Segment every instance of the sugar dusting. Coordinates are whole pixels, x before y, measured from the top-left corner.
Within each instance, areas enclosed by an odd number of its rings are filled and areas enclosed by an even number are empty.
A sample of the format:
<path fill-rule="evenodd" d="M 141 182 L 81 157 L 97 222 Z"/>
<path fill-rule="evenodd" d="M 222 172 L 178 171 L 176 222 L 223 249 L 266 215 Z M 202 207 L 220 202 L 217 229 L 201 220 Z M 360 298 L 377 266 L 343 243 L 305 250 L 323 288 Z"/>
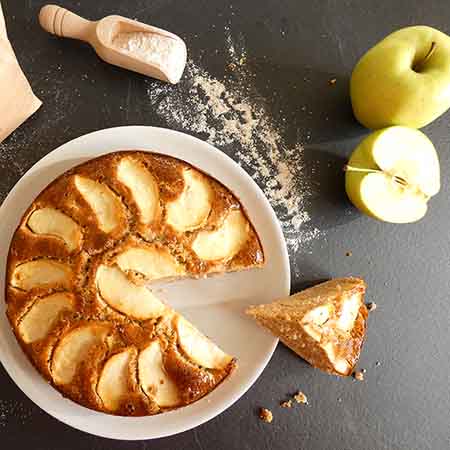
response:
<path fill-rule="evenodd" d="M 283 135 L 285 128 L 282 123 L 286 121 L 286 117 L 272 117 L 268 110 L 268 102 L 256 89 L 252 80 L 254 76 L 246 66 L 247 54 L 244 48 L 237 49 L 230 35 L 226 40 L 228 56 L 227 69 L 230 75 L 220 80 L 190 59 L 184 77 L 176 87 L 152 84 L 148 89 L 148 97 L 154 110 L 169 126 L 198 134 L 212 144 L 222 148 L 226 151 L 228 146 L 233 146 L 233 151 L 229 153 L 240 165 L 246 169 L 263 190 L 275 210 L 283 228 L 290 252 L 296 252 L 306 243 L 319 236 L 321 232 L 311 224 L 311 219 L 307 209 L 312 190 L 305 176 L 304 151 L 301 141 L 288 146 Z"/>

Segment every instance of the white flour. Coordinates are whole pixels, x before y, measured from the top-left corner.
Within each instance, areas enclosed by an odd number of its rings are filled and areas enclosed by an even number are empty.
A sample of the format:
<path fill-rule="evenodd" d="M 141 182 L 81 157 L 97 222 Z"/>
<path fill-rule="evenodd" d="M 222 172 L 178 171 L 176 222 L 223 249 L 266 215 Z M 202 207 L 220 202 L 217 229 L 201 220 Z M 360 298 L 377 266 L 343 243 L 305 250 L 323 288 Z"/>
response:
<path fill-rule="evenodd" d="M 251 79 L 252 75 L 246 67 L 246 54 L 244 50 L 237 51 L 231 39 L 227 38 L 227 48 L 230 60 L 227 67 L 231 75 L 224 80 L 218 80 L 192 61 L 188 62 L 185 76 L 176 87 L 152 84 L 148 91 L 149 100 L 156 112 L 169 126 L 198 134 L 209 142 L 226 150 L 232 145 L 231 156 L 248 171 L 263 190 L 274 208 L 283 228 L 290 252 L 296 252 L 303 244 L 320 235 L 319 230 L 311 225 L 307 205 L 312 192 L 304 173 L 303 147 L 300 142 L 288 146 L 283 136 L 284 127 L 280 124 L 287 120 L 283 117 L 278 117 L 276 121 L 268 112 L 267 101 L 257 92 Z"/>
<path fill-rule="evenodd" d="M 112 45 L 119 50 L 150 64 L 155 64 L 160 66 L 164 72 L 168 73 L 171 80 L 179 80 L 184 70 L 186 58 L 185 47 L 181 41 L 159 34 L 147 32 L 121 32 L 116 35 L 112 41 Z"/>

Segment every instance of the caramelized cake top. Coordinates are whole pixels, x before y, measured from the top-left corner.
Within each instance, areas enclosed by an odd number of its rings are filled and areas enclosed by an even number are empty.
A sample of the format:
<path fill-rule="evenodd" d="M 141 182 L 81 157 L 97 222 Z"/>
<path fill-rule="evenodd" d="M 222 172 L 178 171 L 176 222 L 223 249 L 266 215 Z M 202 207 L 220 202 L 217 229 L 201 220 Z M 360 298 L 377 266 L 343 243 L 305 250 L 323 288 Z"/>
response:
<path fill-rule="evenodd" d="M 150 415 L 191 403 L 214 389 L 235 367 L 235 361 L 161 300 L 151 289 L 151 281 L 194 277 L 258 267 L 264 265 L 264 254 L 256 232 L 238 199 L 220 183 L 183 161 L 164 155 L 140 151 L 121 151 L 99 157 L 67 171 L 44 189 L 25 213 L 12 239 L 8 259 L 6 296 L 7 314 L 18 341 L 34 365 L 49 382 L 64 395 L 89 408 L 120 415 Z"/>

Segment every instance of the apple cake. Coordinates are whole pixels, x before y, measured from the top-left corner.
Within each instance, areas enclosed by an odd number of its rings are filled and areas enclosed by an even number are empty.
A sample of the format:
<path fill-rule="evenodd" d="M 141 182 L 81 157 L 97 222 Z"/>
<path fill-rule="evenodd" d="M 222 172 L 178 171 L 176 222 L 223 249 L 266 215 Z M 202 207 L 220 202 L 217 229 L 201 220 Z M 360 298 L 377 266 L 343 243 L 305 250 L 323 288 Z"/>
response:
<path fill-rule="evenodd" d="M 161 154 L 139 151 L 119 151 L 91 160 L 64 173 L 41 192 L 24 214 L 11 242 L 8 259 L 6 291 L 7 315 L 19 343 L 38 371 L 65 396 L 88 408 L 119 415 L 152 415 L 189 404 L 209 393 L 236 368 L 236 360 L 227 354 L 159 298 L 152 286 L 155 280 L 174 280 L 186 277 L 204 277 L 209 275 L 258 267 L 264 265 L 264 254 L 257 234 L 238 199 L 222 184 L 183 161 Z"/>
<path fill-rule="evenodd" d="M 362 279 L 351 277 L 330 280 L 273 303 L 250 307 L 246 312 L 260 324 L 269 330 L 285 344 L 314 367 L 336 375 L 347 376 L 351 374 L 359 358 L 365 336 L 368 312 L 364 302 L 364 294 L 367 286 Z"/>

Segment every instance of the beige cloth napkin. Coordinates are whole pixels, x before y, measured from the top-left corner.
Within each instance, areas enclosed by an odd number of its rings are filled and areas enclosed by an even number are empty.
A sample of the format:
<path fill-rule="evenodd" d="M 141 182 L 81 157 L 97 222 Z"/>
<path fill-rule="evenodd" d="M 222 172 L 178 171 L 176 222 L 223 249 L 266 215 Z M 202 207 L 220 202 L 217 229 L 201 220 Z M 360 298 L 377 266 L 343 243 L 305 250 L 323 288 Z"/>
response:
<path fill-rule="evenodd" d="M 29 84 L 19 65 L 14 53 L 14 51 L 8 39 L 1 3 L 0 4 L 0 142 L 2 141 L 18 127 L 40 107 L 42 103 L 33 93 Z"/>

